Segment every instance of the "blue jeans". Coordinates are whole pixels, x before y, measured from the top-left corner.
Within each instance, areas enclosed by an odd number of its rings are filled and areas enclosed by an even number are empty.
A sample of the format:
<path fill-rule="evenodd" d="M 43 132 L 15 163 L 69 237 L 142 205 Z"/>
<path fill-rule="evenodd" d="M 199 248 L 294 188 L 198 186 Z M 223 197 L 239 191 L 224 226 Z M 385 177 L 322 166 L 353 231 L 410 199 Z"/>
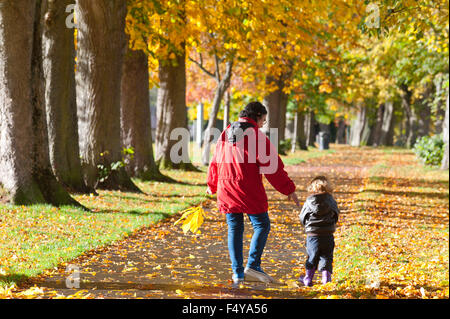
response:
<path fill-rule="evenodd" d="M 244 223 L 244 213 L 230 213 L 226 215 L 228 227 L 228 243 L 229 253 L 231 261 L 233 273 L 240 278 L 244 278 L 243 255 L 243 245 Z M 261 271 L 261 257 L 267 241 L 268 235 L 270 231 L 270 220 L 267 212 L 260 214 L 247 214 L 252 224 L 254 232 L 250 245 L 249 256 L 246 267 Z"/>
<path fill-rule="evenodd" d="M 333 270 L 332 266 L 333 260 L 333 255 L 335 244 L 333 235 L 329 235 L 327 236 L 307 236 L 306 243 L 306 247 L 308 258 L 305 264 L 305 269 L 318 269 L 319 271 L 328 270 L 331 274 Z"/>

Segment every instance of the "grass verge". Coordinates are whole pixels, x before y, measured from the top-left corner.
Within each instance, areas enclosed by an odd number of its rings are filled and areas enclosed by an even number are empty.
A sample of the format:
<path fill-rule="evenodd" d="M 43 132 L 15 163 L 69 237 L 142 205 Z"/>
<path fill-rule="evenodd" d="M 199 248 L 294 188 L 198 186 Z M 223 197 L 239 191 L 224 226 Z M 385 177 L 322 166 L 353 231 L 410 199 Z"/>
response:
<path fill-rule="evenodd" d="M 117 191 L 99 191 L 99 196 L 77 195 L 73 197 L 92 211 L 87 212 L 71 207 L 62 207 L 58 208 L 47 205 L 19 206 L 0 204 L 0 286 L 15 284 L 22 279 L 37 275 L 45 269 L 51 268 L 64 261 L 72 259 L 87 251 L 123 238 L 140 228 L 159 221 L 168 216 L 186 208 L 197 204 L 204 200 L 206 171 L 199 172 L 161 171 L 165 174 L 185 184 L 134 181 L 145 194 L 124 193 Z"/>

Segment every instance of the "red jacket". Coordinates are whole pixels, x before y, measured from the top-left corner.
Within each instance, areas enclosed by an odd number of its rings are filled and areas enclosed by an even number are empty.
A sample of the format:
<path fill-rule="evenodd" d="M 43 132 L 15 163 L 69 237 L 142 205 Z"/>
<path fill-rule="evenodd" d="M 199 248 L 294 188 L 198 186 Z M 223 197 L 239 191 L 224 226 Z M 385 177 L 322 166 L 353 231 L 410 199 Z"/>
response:
<path fill-rule="evenodd" d="M 218 139 L 215 151 L 208 170 L 207 183 L 213 194 L 217 192 L 217 202 L 220 213 L 237 213 L 258 214 L 268 212 L 268 202 L 262 179 L 263 174 L 269 182 L 276 190 L 285 195 L 290 195 L 297 188 L 284 169 L 284 165 L 274 146 L 263 132 L 259 130 L 256 122 L 250 118 L 244 117 L 237 122 L 230 124 Z"/>

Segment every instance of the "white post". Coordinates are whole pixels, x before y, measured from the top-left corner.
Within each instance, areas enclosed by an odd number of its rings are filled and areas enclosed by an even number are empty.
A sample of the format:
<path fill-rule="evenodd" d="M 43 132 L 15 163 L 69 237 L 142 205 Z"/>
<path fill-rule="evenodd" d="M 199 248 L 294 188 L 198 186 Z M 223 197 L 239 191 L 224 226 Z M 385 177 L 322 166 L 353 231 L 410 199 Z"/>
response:
<path fill-rule="evenodd" d="M 294 153 L 296 149 L 299 132 L 298 130 L 299 120 L 300 120 L 299 111 L 297 111 L 295 112 L 294 123 L 294 130 L 292 138 L 291 151 L 293 153 Z"/>
<path fill-rule="evenodd" d="M 200 103 L 197 108 L 197 112 L 196 129 L 196 139 L 197 145 L 201 148 L 203 132 L 202 133 L 203 125 L 203 115 L 204 107 L 203 103 Z"/>
<path fill-rule="evenodd" d="M 227 128 L 229 121 L 230 103 L 232 102 L 230 101 L 231 97 L 229 92 L 228 90 L 225 94 L 225 99 L 224 112 L 223 129 L 224 130 Z"/>

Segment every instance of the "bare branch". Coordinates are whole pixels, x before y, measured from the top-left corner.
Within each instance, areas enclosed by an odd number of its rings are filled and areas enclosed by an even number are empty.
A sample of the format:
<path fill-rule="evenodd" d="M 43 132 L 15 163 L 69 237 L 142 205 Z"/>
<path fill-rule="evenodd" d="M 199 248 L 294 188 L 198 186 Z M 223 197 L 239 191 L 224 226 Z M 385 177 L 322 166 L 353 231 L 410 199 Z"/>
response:
<path fill-rule="evenodd" d="M 216 79 L 219 84 L 221 80 L 220 69 L 220 60 L 216 53 L 214 56 L 215 62 L 215 67 L 216 71 L 215 69 Z"/>
<path fill-rule="evenodd" d="M 204 72 L 211 77 L 215 79 L 217 79 L 216 78 L 215 74 L 207 70 L 203 65 L 203 60 L 201 54 L 200 56 L 200 62 L 199 62 L 195 60 L 190 57 L 188 57 L 189 60 L 194 63 Z"/>

